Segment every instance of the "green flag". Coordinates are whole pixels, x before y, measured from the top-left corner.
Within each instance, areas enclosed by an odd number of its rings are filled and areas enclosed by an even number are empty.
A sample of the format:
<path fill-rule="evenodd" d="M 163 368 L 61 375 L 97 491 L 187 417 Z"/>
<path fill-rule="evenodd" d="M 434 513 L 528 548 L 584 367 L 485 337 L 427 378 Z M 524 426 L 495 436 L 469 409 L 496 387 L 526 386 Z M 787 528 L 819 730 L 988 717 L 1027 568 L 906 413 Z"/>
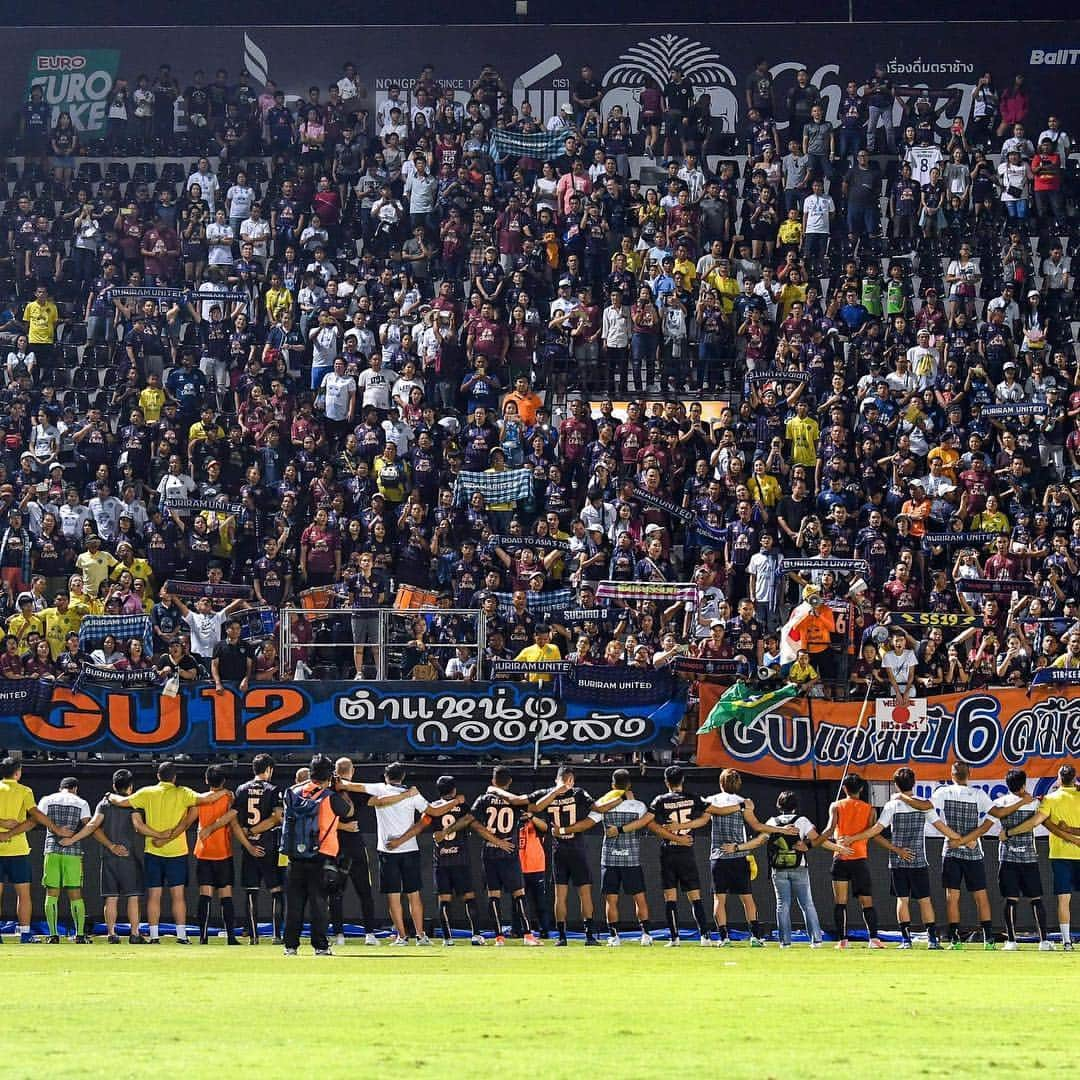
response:
<path fill-rule="evenodd" d="M 739 680 L 719 698 L 697 734 L 717 731 L 729 723 L 748 724 L 760 715 L 783 702 L 798 695 L 798 689 L 794 684 L 788 683 L 778 689 L 755 693 L 745 682 Z"/>

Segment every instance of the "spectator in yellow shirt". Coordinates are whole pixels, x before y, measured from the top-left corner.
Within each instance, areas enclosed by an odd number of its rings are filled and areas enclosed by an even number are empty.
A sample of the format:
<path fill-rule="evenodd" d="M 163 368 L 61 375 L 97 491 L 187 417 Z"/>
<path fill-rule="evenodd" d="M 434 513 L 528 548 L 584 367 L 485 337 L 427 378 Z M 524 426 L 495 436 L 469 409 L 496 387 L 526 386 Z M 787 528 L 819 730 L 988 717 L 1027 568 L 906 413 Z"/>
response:
<path fill-rule="evenodd" d="M 45 629 L 44 633 L 54 660 L 64 651 L 67 635 L 72 632 L 77 632 L 82 620 L 82 615 L 70 606 L 70 597 L 66 594 L 60 593 L 54 599 L 53 606 L 44 609 L 38 615 L 44 624 Z"/>
<path fill-rule="evenodd" d="M 790 444 L 790 464 L 814 467 L 817 461 L 817 448 L 820 435 L 820 428 L 816 419 L 809 416 L 809 403 L 801 397 L 796 404 L 796 415 L 787 421 L 784 433 Z"/>
<path fill-rule="evenodd" d="M 293 295 L 283 284 L 279 274 L 272 274 L 270 286 L 265 295 L 265 305 L 268 317 L 271 323 L 278 323 L 283 315 L 292 311 L 293 305 Z"/>
<path fill-rule="evenodd" d="M 47 287 L 39 284 L 35 290 L 35 299 L 27 304 L 24 309 L 23 318 L 28 327 L 28 340 L 34 351 L 38 366 L 47 365 L 50 359 L 55 340 L 56 327 L 60 320 L 57 306 L 49 295 Z"/>
<path fill-rule="evenodd" d="M 777 236 L 778 244 L 782 247 L 798 249 L 802 245 L 803 230 L 798 208 L 794 206 L 788 213 L 788 217 L 779 227 Z"/>
<path fill-rule="evenodd" d="M 18 613 L 11 616 L 7 623 L 7 636 L 13 638 L 18 642 L 20 650 L 25 649 L 27 638 L 32 632 L 44 637 L 45 627 L 42 618 L 33 611 L 33 599 L 31 594 L 25 592 L 18 595 Z"/>
<path fill-rule="evenodd" d="M 740 295 L 740 289 L 738 281 L 735 277 L 731 276 L 730 263 L 728 259 L 720 259 L 706 277 L 706 281 L 717 293 L 724 313 L 730 315 L 733 311 L 735 299 Z"/>
<path fill-rule="evenodd" d="M 138 403 L 147 423 L 153 424 L 158 422 L 167 397 L 160 383 L 160 378 L 155 372 L 147 375 L 147 385 L 139 394 Z"/>
<path fill-rule="evenodd" d="M 524 648 L 515 656 L 514 661 L 523 663 L 554 662 L 562 659 L 559 648 L 551 642 L 551 635 L 549 626 L 544 623 L 537 623 L 534 629 L 534 643 Z M 541 686 L 549 685 L 554 681 L 551 674 L 538 673 L 527 677 L 529 681 Z"/>

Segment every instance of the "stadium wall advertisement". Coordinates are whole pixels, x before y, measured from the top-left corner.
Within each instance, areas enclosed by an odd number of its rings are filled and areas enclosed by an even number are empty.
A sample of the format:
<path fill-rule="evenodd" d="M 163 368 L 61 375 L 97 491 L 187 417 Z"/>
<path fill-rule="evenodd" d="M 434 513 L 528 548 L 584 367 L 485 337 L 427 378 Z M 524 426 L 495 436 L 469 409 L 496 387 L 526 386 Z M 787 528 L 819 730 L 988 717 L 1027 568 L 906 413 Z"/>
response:
<path fill-rule="evenodd" d="M 327 86 L 346 60 L 354 61 L 367 89 L 366 108 L 376 107 L 392 81 L 405 87 L 404 101 L 423 61 L 435 65 L 436 77 L 465 101 L 483 63 L 493 63 L 504 79 L 516 106 L 528 101 L 539 118 L 551 117 L 566 100 L 583 64 L 591 65 L 604 91 L 603 110 L 620 103 L 636 122 L 641 88 L 647 75 L 664 84 L 674 66 L 682 68 L 698 94 L 709 93 L 719 130 L 735 131 L 745 104 L 743 86 L 754 56 L 769 59 L 780 107 L 798 69 L 805 67 L 823 95 L 827 117 L 834 123 L 847 80 L 865 83 L 875 62 L 882 62 L 899 88 L 931 87 L 944 129 L 956 114 L 968 119 L 973 88 L 981 72 L 992 71 L 1000 91 L 1018 73 L 1026 74 L 1031 98 L 1031 125 L 1040 131 L 1048 111 L 1056 110 L 1067 130 L 1080 129 L 1080 99 L 1073 90 L 1080 61 L 1080 26 L 1075 22 L 904 23 L 616 26 L 380 27 L 221 27 L 208 34 L 204 27 L 18 28 L 0 30 L 5 63 L 0 68 L 0 102 L 8 124 L 32 84 L 41 85 L 54 112 L 68 110 L 78 130 L 94 133 L 103 128 L 105 96 L 119 73 L 132 85 L 139 72 L 154 75 L 160 63 L 170 62 L 182 87 L 189 84 L 194 69 L 226 69 L 232 82 L 244 71 L 257 91 L 271 79 L 292 98 L 305 98 L 309 85 Z M 777 119 L 782 136 L 788 123 L 782 110 Z"/>
<path fill-rule="evenodd" d="M 184 684 L 177 696 L 163 695 L 160 688 L 118 689 L 85 683 L 76 688 L 57 687 L 29 705 L 22 690 L 0 697 L 0 747 L 18 750 L 85 750 L 124 754 L 178 752 L 199 756 L 263 751 L 435 755 L 497 752 L 531 756 L 538 741 L 543 752 L 579 753 L 670 746 L 686 710 L 683 687 L 670 675 L 626 669 L 590 670 L 586 676 L 563 676 L 556 692 L 527 684 L 476 682 L 307 682 L 254 684 L 244 694 L 228 686 L 219 694 L 211 684 Z"/>
<path fill-rule="evenodd" d="M 780 779 L 839 780 L 850 753 L 851 767 L 868 780 L 888 780 L 898 766 L 912 766 L 921 780 L 946 780 L 954 760 L 967 762 L 975 779 L 1001 779 L 1010 768 L 1023 768 L 1033 777 L 1052 776 L 1062 762 L 1080 756 L 1080 697 L 1074 688 L 1048 692 L 1040 687 L 1029 696 L 1019 689 L 983 690 L 927 697 L 927 723 L 925 731 L 877 731 L 872 706 L 862 716 L 862 702 L 833 703 L 807 698 L 793 698 L 745 725 L 729 724 L 720 731 L 698 736 L 698 766 L 732 767 L 751 774 Z M 707 684 L 701 691 L 701 718 L 706 718 L 723 689 Z"/>

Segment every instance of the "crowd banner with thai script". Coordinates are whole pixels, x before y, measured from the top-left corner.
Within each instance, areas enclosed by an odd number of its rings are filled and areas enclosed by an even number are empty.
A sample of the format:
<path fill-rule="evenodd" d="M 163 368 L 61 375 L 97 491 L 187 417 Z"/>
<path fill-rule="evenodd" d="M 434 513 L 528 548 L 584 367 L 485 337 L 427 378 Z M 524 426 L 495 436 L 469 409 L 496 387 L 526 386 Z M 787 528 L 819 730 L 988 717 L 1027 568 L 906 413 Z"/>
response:
<path fill-rule="evenodd" d="M 114 753 L 183 753 L 196 756 L 265 750 L 298 753 L 321 751 L 419 756 L 489 752 L 531 754 L 538 740 L 544 752 L 572 753 L 670 747 L 685 711 L 685 692 L 672 675 L 625 668 L 583 671 L 576 679 L 564 678 L 558 693 L 529 683 L 391 681 L 376 683 L 318 681 L 256 684 L 243 693 L 228 685 L 220 694 L 209 683 L 183 684 L 177 697 L 163 696 L 159 687 L 146 689 L 100 686 L 85 680 L 76 687 L 55 686 L 37 714 L 28 711 L 36 701 L 28 692 L 0 697 L 0 747 L 15 750 L 81 750 Z"/>
<path fill-rule="evenodd" d="M 1080 758 L 1080 687 L 1039 688 L 1029 696 L 1021 689 L 979 690 L 926 698 L 926 729 L 922 731 L 878 731 L 872 708 L 859 724 L 861 702 L 834 703 L 808 698 L 793 698 L 745 725 L 731 724 L 697 739 L 697 764 L 710 767 L 732 767 L 752 775 L 797 780 L 839 780 L 850 752 L 853 770 L 870 780 L 888 780 L 899 766 L 911 766 L 921 780 L 946 780 L 954 760 L 967 762 L 975 778 L 1000 778 L 1011 768 L 1024 768 L 1030 776 L 1052 776 L 1063 761 Z M 701 719 L 705 719 L 724 688 L 702 683 L 700 701 Z"/>

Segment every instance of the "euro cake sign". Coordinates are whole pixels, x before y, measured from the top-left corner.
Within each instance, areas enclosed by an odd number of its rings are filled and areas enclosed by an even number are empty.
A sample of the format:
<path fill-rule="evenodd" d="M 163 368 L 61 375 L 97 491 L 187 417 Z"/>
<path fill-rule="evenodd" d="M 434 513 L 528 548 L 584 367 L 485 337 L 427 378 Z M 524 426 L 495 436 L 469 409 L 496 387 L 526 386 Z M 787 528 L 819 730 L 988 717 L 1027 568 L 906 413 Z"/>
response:
<path fill-rule="evenodd" d="M 61 112 L 68 112 L 77 131 L 90 134 L 103 131 L 106 125 L 107 97 L 113 86 L 119 62 L 120 50 L 95 50 L 38 51 L 33 56 L 28 80 L 27 97 L 34 86 L 40 86 L 51 112 L 51 124 L 55 125 Z"/>

